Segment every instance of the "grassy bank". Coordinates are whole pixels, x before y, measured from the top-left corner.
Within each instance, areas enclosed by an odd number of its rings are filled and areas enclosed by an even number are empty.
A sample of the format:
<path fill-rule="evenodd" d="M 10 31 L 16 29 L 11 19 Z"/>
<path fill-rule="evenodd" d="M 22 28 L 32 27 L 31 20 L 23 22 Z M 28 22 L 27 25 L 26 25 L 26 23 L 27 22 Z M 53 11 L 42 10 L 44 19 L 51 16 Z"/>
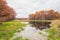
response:
<path fill-rule="evenodd" d="M 24 24 L 19 21 L 9 21 L 7 22 L 3 22 L 1 26 L 0 24 L 0 40 L 8 40 L 13 36 L 17 29 L 21 29 L 21 31 L 26 24 Z"/>
<path fill-rule="evenodd" d="M 49 35 L 48 36 L 48 40 L 60 40 L 60 20 L 55 20 L 50 24 L 51 28 L 47 30 L 47 31 Z"/>

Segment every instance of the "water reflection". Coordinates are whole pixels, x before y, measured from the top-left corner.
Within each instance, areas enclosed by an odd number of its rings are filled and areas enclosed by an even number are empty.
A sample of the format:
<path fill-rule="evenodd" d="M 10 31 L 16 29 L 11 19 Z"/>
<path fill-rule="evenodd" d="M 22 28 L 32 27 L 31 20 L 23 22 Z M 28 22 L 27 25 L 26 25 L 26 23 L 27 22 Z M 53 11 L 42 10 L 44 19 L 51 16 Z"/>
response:
<path fill-rule="evenodd" d="M 47 40 L 47 33 L 43 30 L 35 29 L 37 28 L 30 26 L 32 25 L 27 25 L 24 29 L 24 31 L 16 33 L 15 36 L 19 36 L 18 37 L 22 36 L 28 38 L 30 40 Z M 29 23 L 27 22 L 22 22 L 27 24 Z M 39 34 L 40 31 L 42 34 Z"/>
<path fill-rule="evenodd" d="M 32 25 L 31 26 L 36 28 L 37 29 L 43 30 L 44 29 L 50 28 L 49 24 L 52 22 L 28 22 Z"/>

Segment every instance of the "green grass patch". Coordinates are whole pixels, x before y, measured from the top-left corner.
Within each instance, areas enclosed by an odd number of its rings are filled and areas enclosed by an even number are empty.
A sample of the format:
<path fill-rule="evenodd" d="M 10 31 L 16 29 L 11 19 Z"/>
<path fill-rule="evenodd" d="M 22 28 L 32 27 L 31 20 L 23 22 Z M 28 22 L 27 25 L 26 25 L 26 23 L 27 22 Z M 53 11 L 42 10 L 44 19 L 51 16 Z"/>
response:
<path fill-rule="evenodd" d="M 54 20 L 28 20 L 28 22 L 52 22 Z"/>
<path fill-rule="evenodd" d="M 12 40 L 30 40 L 27 38 L 25 38 L 21 36 L 22 37 L 17 37 Z"/>
<path fill-rule="evenodd" d="M 15 32 L 18 32 L 15 30 L 20 29 L 21 29 L 22 32 L 23 27 L 27 24 L 24 24 L 19 21 L 10 21 L 8 22 L 3 22 L 1 26 L 0 24 L 0 39 L 3 40 L 8 40 L 13 36 Z"/>
<path fill-rule="evenodd" d="M 41 35 L 44 33 L 40 32 L 38 33 Z"/>
<path fill-rule="evenodd" d="M 60 29 L 59 28 L 57 29 L 51 29 L 47 30 L 47 31 L 49 35 L 48 36 L 48 40 L 60 40 Z"/>

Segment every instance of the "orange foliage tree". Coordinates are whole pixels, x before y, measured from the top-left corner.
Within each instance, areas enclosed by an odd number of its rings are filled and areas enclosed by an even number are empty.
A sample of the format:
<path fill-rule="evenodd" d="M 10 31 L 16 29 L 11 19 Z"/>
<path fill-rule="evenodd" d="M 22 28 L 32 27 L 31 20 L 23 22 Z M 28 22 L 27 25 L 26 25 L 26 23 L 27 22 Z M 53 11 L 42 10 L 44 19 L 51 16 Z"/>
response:
<path fill-rule="evenodd" d="M 56 12 L 53 10 L 46 10 L 44 11 L 45 10 L 37 12 L 33 14 L 30 14 L 29 16 L 29 20 L 51 20 L 60 19 L 60 13 Z M 30 21 L 29 23 L 33 24 L 33 27 L 34 25 L 37 29 L 41 29 L 48 28 L 51 26 L 48 25 L 52 22 L 34 22 L 36 21 L 32 22 Z"/>
<path fill-rule="evenodd" d="M 14 9 L 9 7 L 7 4 L 6 0 L 0 0 L 0 23 L 11 20 L 15 18 L 16 13 Z"/>

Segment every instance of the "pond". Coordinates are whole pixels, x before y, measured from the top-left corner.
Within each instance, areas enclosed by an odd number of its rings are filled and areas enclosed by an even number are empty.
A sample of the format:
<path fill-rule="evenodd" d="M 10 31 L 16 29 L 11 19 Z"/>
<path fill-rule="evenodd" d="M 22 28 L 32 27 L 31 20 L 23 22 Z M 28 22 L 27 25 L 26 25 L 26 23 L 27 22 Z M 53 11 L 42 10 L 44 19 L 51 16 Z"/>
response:
<path fill-rule="evenodd" d="M 35 29 L 37 28 L 30 26 L 32 25 L 26 25 L 28 26 L 24 27 L 24 30 L 20 32 L 15 33 L 14 39 L 15 37 L 19 37 L 22 36 L 28 38 L 30 40 L 47 40 L 47 35 L 49 35 L 45 32 L 45 28 L 44 30 Z M 28 24 L 30 23 L 27 22 L 22 22 Z"/>

